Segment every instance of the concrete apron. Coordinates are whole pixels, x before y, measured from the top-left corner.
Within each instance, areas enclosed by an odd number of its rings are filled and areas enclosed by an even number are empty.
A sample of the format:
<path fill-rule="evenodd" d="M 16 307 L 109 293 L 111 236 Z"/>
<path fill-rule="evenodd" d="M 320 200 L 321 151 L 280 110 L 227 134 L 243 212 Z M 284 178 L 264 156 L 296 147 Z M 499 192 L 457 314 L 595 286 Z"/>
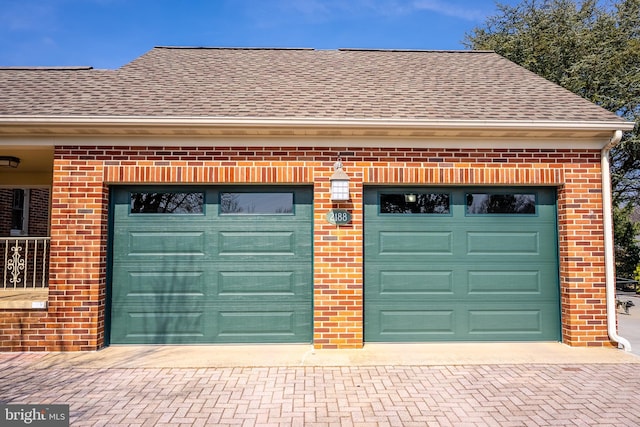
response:
<path fill-rule="evenodd" d="M 147 368 L 200 368 L 223 367 L 274 367 L 355 366 L 470 365 L 559 364 L 640 363 L 640 356 L 612 348 L 594 348 L 572 347 L 559 343 L 459 343 L 415 344 L 367 344 L 362 349 L 316 350 L 310 345 L 248 345 L 184 346 L 141 346 L 115 345 L 96 352 L 49 352 L 40 357 L 34 357 L 29 365 L 36 369 L 59 368 L 65 367 L 99 369 L 113 368 L 124 369 Z M 10 358 L 13 353 L 0 354 L 0 361 Z"/>

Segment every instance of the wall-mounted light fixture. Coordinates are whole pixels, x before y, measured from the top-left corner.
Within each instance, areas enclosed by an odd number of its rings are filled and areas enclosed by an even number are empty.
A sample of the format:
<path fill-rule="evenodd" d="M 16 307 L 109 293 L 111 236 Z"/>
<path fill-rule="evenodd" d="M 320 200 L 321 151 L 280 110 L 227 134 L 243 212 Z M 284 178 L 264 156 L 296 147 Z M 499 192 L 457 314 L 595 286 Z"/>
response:
<path fill-rule="evenodd" d="M 20 163 L 20 159 L 16 157 L 10 156 L 0 156 L 0 167 L 11 168 L 17 168 Z"/>
<path fill-rule="evenodd" d="M 343 167 L 340 157 L 336 163 L 335 161 L 334 168 L 334 172 L 330 178 L 330 183 L 331 201 L 347 201 L 350 199 L 349 190 L 349 178 L 347 174 L 343 171 Z"/>
<path fill-rule="evenodd" d="M 409 193 L 404 195 L 405 201 L 407 203 L 416 203 L 417 199 L 417 195 L 412 193 Z"/>

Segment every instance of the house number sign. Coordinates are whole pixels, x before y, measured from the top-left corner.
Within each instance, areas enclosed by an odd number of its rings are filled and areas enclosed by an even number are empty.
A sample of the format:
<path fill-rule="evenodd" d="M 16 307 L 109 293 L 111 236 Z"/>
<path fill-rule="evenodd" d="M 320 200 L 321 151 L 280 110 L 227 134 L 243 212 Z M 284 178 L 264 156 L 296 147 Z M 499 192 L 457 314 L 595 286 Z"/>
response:
<path fill-rule="evenodd" d="M 341 225 L 348 224 L 352 221 L 352 216 L 350 212 L 346 210 L 332 209 L 327 213 L 326 218 L 327 222 L 336 225 Z"/>

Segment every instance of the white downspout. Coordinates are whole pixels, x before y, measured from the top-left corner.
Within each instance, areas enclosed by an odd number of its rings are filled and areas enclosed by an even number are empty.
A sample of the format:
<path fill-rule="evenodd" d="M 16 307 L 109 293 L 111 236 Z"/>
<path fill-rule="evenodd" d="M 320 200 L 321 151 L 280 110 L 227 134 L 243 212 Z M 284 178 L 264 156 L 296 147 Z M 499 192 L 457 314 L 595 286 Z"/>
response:
<path fill-rule="evenodd" d="M 601 151 L 601 163 L 604 229 L 605 269 L 607 324 L 609 338 L 618 343 L 618 347 L 630 352 L 631 348 L 630 342 L 617 334 L 616 292 L 615 275 L 614 240 L 613 235 L 612 202 L 611 192 L 610 169 L 609 153 L 612 148 L 619 143 L 622 138 L 622 131 L 617 129 L 610 141 Z"/>

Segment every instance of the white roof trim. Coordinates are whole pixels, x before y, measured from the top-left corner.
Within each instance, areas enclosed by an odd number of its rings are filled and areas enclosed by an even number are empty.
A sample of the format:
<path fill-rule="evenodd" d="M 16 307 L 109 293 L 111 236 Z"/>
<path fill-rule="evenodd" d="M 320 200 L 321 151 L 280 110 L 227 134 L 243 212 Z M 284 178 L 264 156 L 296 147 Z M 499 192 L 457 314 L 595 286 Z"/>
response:
<path fill-rule="evenodd" d="M 280 117 L 266 118 L 250 117 L 244 118 L 171 116 L 167 117 L 145 116 L 28 116 L 24 115 L 16 116 L 6 115 L 0 117 L 0 126 L 5 124 L 38 126 L 51 125 L 98 125 L 121 126 L 130 125 L 181 126 L 238 126 L 317 127 L 372 127 L 393 128 L 398 127 L 421 128 L 510 129 L 577 130 L 630 130 L 634 128 L 634 123 L 620 120 L 600 121 L 522 120 L 450 120 L 442 119 L 434 120 L 388 119 L 294 118 Z"/>
<path fill-rule="evenodd" d="M 0 146 L 33 144 L 38 145 L 53 145 L 61 143 L 62 137 L 77 138 L 84 144 L 109 145 L 136 140 L 135 144 L 153 145 L 163 139 L 162 144 L 178 145 L 194 143 L 208 145 L 216 144 L 253 146 L 257 144 L 287 146 L 301 143 L 322 146 L 365 144 L 362 146 L 379 146 L 383 144 L 393 147 L 432 147 L 436 144 L 446 147 L 481 146 L 497 148 L 522 147 L 540 147 L 601 148 L 608 144 L 613 132 L 633 129 L 634 123 L 619 120 L 601 121 L 443 120 L 290 118 L 173 117 L 55 116 L 0 116 Z"/>

